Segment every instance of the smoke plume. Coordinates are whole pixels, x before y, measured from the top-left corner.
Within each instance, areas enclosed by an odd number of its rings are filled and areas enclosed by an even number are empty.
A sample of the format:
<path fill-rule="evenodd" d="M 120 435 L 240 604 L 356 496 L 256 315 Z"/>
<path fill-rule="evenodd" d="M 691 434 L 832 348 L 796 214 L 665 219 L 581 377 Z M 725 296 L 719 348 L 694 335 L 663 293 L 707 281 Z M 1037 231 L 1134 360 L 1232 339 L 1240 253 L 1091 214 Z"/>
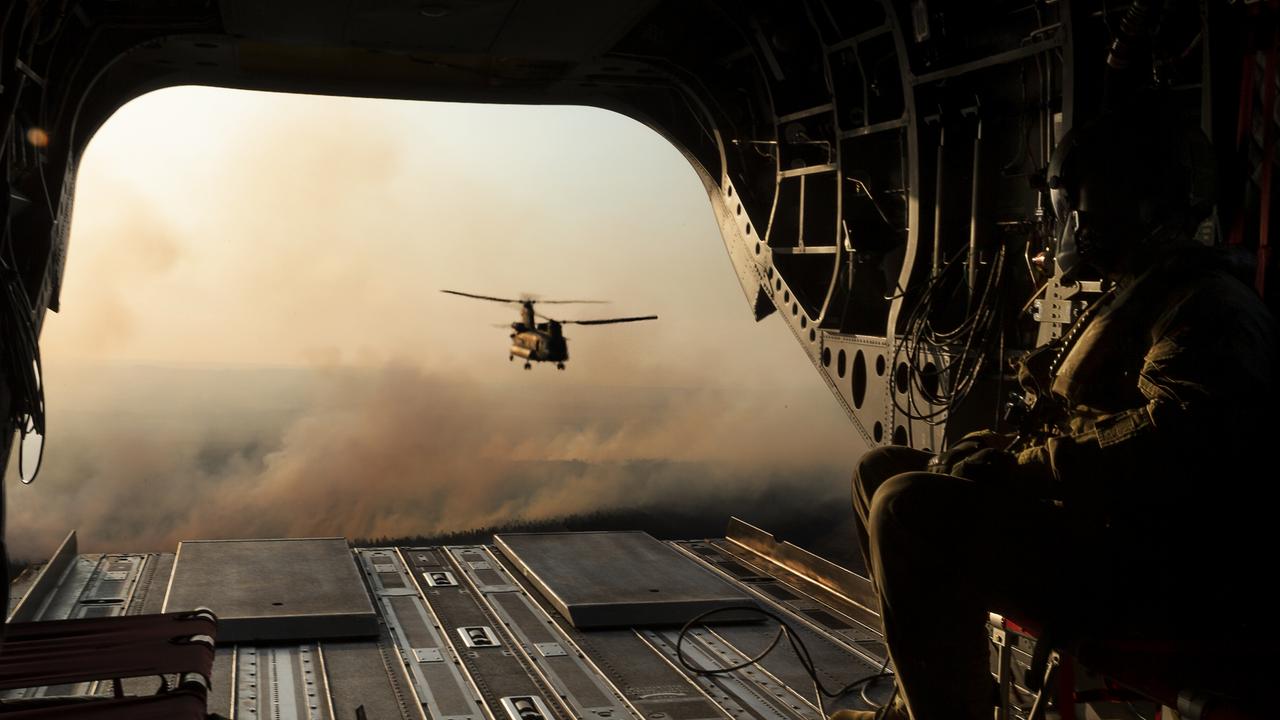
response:
<path fill-rule="evenodd" d="M 7 535 L 13 555 L 39 558 L 70 528 L 78 529 L 85 551 L 169 551 L 182 539 L 281 536 L 379 537 L 430 534 L 621 508 L 665 508 L 685 513 L 703 508 L 748 514 L 761 504 L 793 503 L 794 511 L 846 501 L 849 458 L 831 456 L 841 428 L 812 428 L 799 408 L 759 406 L 759 396 L 718 389 L 703 390 L 573 386 L 558 388 L 484 384 L 435 376 L 407 363 L 374 369 L 67 368 L 51 373 L 76 403 L 76 412 L 60 413 L 54 395 L 51 411 L 62 423 L 51 428 L 44 470 L 34 486 L 10 485 Z"/>

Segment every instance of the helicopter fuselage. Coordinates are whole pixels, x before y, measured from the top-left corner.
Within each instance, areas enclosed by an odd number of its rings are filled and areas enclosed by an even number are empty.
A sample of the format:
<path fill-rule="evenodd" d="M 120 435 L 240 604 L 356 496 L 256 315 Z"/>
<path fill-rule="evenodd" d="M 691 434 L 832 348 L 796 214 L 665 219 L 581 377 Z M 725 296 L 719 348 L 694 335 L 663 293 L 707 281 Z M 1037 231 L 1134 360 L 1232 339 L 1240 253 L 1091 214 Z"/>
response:
<path fill-rule="evenodd" d="M 567 344 L 560 323 L 538 323 L 532 326 L 521 322 L 512 323 L 511 344 L 509 350 L 510 358 L 519 357 L 532 362 L 554 362 L 561 365 L 568 360 Z"/>
<path fill-rule="evenodd" d="M 594 326 L 652 320 L 657 320 L 657 315 L 586 319 L 557 320 L 536 313 L 534 309 L 535 300 L 528 297 L 519 300 L 483 295 L 479 295 L 452 290 L 441 290 L 445 293 L 489 301 L 521 306 L 520 319 L 510 325 L 512 332 L 510 336 L 509 361 L 519 357 L 525 360 L 524 367 L 528 371 L 532 366 L 532 362 L 554 362 L 559 370 L 565 369 L 565 363 L 568 359 L 567 341 L 563 334 L 563 324 Z M 548 300 L 543 302 L 560 304 L 581 303 L 600 303 L 595 300 Z"/>

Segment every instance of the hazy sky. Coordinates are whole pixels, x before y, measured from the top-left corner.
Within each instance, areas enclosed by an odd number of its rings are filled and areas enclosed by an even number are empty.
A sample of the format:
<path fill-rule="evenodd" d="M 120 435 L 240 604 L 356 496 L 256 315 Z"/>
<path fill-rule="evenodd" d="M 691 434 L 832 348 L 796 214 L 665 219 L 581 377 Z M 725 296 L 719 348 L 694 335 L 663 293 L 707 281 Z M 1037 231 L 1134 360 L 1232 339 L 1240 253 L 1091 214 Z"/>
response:
<path fill-rule="evenodd" d="M 80 167 L 62 308 L 46 322 L 43 339 L 50 416 L 46 471 L 33 487 L 9 486 L 9 542 L 36 554 L 69 526 L 115 543 L 159 546 L 192 533 L 227 536 L 248 532 L 371 534 L 412 530 L 421 512 L 423 532 L 465 523 L 627 504 L 639 460 L 715 466 L 698 496 L 733 502 L 735 483 L 763 486 L 792 471 L 842 488 L 853 458 L 843 449 L 848 423 L 789 331 L 775 318 L 756 324 L 734 276 L 700 180 L 683 156 L 650 128 L 611 112 L 585 108 L 456 105 L 175 88 L 147 95 L 122 108 L 93 139 Z M 507 359 L 507 331 L 514 309 L 440 294 L 444 287 L 488 295 L 599 298 L 613 304 L 556 308 L 562 318 L 658 313 L 659 322 L 569 329 L 571 360 L 565 373 L 544 365 L 526 373 Z M 333 463 L 332 451 L 354 462 L 320 487 L 329 513 L 257 512 L 268 503 L 289 503 Z M 561 475 L 544 464 L 582 461 L 580 484 L 548 489 Z M 218 522 L 195 520 L 182 498 L 219 501 Z M 444 518 L 421 509 L 465 496 L 470 507 Z M 473 472 L 486 478 L 487 496 L 453 492 Z M 354 493 L 370 499 L 363 513 L 348 519 L 341 507 Z M 683 469 L 655 494 L 661 498 L 692 482 Z M 466 435 L 500 442 L 438 441 L 466 422 Z M 477 470 L 477 453 L 492 461 Z"/>
<path fill-rule="evenodd" d="M 613 305 L 560 308 L 567 317 L 590 317 L 592 313 L 660 314 L 660 323 L 572 330 L 573 377 L 554 382 L 655 383 L 760 381 L 821 387 L 782 323 L 754 324 L 721 243 L 703 187 L 684 157 L 656 133 L 629 118 L 598 109 L 437 104 L 175 88 L 142 97 L 119 111 L 91 142 L 79 176 L 63 314 L 50 320 L 43 345 L 50 359 L 272 364 L 367 363 L 405 357 L 434 369 L 466 372 L 485 379 L 507 372 L 504 331 L 490 326 L 514 319 L 512 309 L 438 294 L 443 287 L 505 297 L 520 293 L 613 300 Z"/>

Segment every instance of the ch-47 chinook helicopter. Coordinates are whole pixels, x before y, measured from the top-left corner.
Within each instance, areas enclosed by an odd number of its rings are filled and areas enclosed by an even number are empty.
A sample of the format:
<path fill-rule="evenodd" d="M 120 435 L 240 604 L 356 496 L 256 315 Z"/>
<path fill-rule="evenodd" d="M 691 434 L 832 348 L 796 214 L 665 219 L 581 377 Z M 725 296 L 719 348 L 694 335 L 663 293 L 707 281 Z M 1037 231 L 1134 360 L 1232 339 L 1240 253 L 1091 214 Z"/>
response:
<path fill-rule="evenodd" d="M 608 301 L 578 300 L 541 300 L 526 296 L 519 299 L 510 299 L 479 295 L 450 290 L 442 290 L 444 293 L 508 304 L 519 305 L 521 309 L 521 319 L 509 325 L 513 331 L 510 336 L 512 343 L 509 349 L 509 361 L 518 356 L 525 359 L 524 368 L 530 370 L 533 362 L 555 362 L 558 370 L 563 370 L 568 359 L 567 342 L 562 326 L 567 324 L 588 325 L 597 325 L 656 320 L 656 315 L 584 320 L 556 320 L 534 311 L 534 303 L 555 304 L 602 304 Z"/>

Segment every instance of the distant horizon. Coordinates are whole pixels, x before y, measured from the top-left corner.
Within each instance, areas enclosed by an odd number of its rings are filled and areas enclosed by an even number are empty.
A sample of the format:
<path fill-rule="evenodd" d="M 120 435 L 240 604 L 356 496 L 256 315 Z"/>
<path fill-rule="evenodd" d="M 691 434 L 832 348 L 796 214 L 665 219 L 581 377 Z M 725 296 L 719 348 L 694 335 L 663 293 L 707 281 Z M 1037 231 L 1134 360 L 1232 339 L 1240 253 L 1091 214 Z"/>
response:
<path fill-rule="evenodd" d="M 238 362 L 221 362 L 112 358 L 103 360 L 46 360 L 44 365 L 53 367 L 56 371 L 64 369 L 93 370 L 112 370 L 214 372 L 250 372 L 254 371 L 292 373 L 355 372 L 374 372 L 387 365 L 415 365 L 409 358 L 402 361 L 391 360 L 381 365 L 351 363 L 345 364 L 307 365 L 259 363 L 250 361 Z M 595 379 L 587 382 L 576 381 L 571 384 L 576 387 L 685 390 L 694 389 L 740 390 L 740 386 L 717 382 L 715 377 L 703 381 L 680 385 L 608 383 Z M 507 377 L 503 372 L 482 376 L 469 375 L 453 380 L 493 386 L 514 386 L 532 389 L 556 389 L 551 385 L 531 385 L 526 381 L 524 372 L 517 373 L 513 371 Z M 811 378 L 780 374 L 759 387 L 787 388 L 806 387 L 816 381 L 821 383 L 821 377 L 815 372 Z M 559 371 L 549 365 L 536 365 L 528 373 L 539 372 L 568 374 L 569 370 Z"/>

